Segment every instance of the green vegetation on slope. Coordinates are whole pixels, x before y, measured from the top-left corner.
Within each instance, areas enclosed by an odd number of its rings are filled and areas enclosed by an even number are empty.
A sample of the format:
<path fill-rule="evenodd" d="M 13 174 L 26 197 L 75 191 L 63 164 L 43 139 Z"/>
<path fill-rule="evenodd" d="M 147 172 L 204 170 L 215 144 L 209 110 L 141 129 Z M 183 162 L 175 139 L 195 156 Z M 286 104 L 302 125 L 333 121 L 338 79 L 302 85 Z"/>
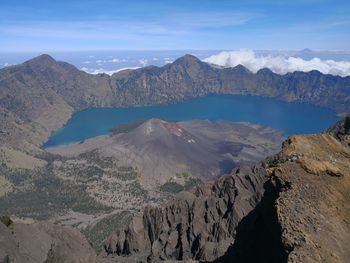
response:
<path fill-rule="evenodd" d="M 189 190 L 202 182 L 200 180 L 186 173 L 182 173 L 184 174 L 178 174 L 172 178 L 167 182 L 160 187 L 161 191 L 170 193 L 174 194 L 182 191 L 186 191 Z"/>
<path fill-rule="evenodd" d="M 99 203 L 89 196 L 86 191 L 86 186 L 72 183 L 61 179 L 53 175 L 52 170 L 47 167 L 35 170 L 19 169 L 12 169 L 5 172 L 7 179 L 17 186 L 15 191 L 7 195 L 0 199 L 0 214 L 13 214 L 22 217 L 31 217 L 37 219 L 47 219 L 71 209 L 78 212 L 93 214 L 103 211 L 110 211 L 109 207 Z"/>
<path fill-rule="evenodd" d="M 114 230 L 116 226 L 126 224 L 131 216 L 131 212 L 124 211 L 119 213 L 111 215 L 101 220 L 94 225 L 90 226 L 83 230 L 83 233 L 87 238 L 92 245 L 96 252 L 99 254 L 103 249 L 104 244 L 106 240 L 106 237 Z"/>

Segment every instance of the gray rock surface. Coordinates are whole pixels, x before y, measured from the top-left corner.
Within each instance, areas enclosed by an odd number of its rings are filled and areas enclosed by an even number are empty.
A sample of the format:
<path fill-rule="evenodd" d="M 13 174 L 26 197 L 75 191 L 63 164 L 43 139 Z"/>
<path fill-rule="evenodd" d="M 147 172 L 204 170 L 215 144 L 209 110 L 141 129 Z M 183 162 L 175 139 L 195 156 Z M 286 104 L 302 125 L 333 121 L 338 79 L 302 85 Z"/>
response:
<path fill-rule="evenodd" d="M 225 254 L 230 245 L 234 242 L 235 230 L 238 224 L 247 214 L 253 210 L 260 200 L 263 192 L 263 184 L 265 180 L 265 173 L 262 167 L 251 168 L 243 167 L 229 175 L 225 175 L 215 182 L 209 182 L 195 188 L 190 192 L 182 192 L 162 207 L 146 207 L 142 215 L 134 217 L 127 226 L 122 227 L 109 237 L 106 243 L 106 251 L 110 254 L 124 255 L 137 254 L 147 255 L 149 259 L 154 261 L 166 259 L 181 260 L 188 260 L 192 259 L 208 261 L 213 260 Z"/>

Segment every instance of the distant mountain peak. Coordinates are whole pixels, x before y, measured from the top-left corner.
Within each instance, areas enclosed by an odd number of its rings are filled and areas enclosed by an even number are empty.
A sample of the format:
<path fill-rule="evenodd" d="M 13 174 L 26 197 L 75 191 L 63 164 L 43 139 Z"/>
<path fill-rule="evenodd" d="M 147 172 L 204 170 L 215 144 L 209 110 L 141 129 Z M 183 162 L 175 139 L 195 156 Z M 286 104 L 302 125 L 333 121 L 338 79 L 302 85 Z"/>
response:
<path fill-rule="evenodd" d="M 238 66 L 233 67 L 233 69 L 242 73 L 252 73 L 250 70 L 241 64 L 236 65 Z"/>
<path fill-rule="evenodd" d="M 306 48 L 300 51 L 303 53 L 309 53 L 314 52 L 309 48 Z"/>
<path fill-rule="evenodd" d="M 198 58 L 192 55 L 188 54 L 185 55 L 177 59 L 173 62 L 173 64 L 188 63 L 196 63 L 201 62 Z"/>
<path fill-rule="evenodd" d="M 32 68 L 41 70 L 49 67 L 56 64 L 57 62 L 56 60 L 49 55 L 45 54 L 43 54 L 41 55 L 36 57 L 25 62 L 25 63 L 23 64 L 28 65 Z"/>
<path fill-rule="evenodd" d="M 28 62 L 34 63 L 32 62 L 39 63 L 49 63 L 47 62 L 53 63 L 57 61 L 54 58 L 47 54 L 44 54 L 40 55 L 32 59 L 27 61 Z"/>
<path fill-rule="evenodd" d="M 264 67 L 266 68 L 262 68 L 257 71 L 257 74 L 273 74 L 272 70 L 268 68 Z"/>

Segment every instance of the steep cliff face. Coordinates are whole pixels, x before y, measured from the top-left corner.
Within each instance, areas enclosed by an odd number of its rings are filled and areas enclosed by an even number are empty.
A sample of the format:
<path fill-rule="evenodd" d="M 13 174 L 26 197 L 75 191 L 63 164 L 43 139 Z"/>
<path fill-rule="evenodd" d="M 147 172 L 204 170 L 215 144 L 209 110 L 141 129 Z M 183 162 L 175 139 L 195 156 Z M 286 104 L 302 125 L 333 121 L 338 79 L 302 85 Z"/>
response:
<path fill-rule="evenodd" d="M 208 183 L 196 188 L 191 192 L 182 192 L 170 202 L 160 207 L 147 207 L 141 216 L 135 216 L 127 226 L 120 228 L 106 240 L 106 252 L 121 255 L 138 255 L 140 259 L 154 261 L 166 259 L 179 260 L 191 259 L 204 261 L 231 262 L 346 262 L 350 256 L 349 243 L 350 239 L 350 148 L 350 136 L 347 118 L 325 134 L 293 136 L 286 140 L 280 153 L 268 159 L 264 163 L 253 168 L 243 168 L 236 170 L 230 175 L 224 176 L 214 183 Z"/>
<path fill-rule="evenodd" d="M 95 253 L 85 238 L 78 230 L 68 227 L 59 226 L 48 223 L 37 223 L 29 225 L 21 223 L 12 223 L 7 226 L 0 222 L 0 262 L 8 263 L 9 262 L 22 262 L 35 263 L 42 262 L 51 263 L 58 262 L 91 263 L 96 262 L 96 257 Z"/>

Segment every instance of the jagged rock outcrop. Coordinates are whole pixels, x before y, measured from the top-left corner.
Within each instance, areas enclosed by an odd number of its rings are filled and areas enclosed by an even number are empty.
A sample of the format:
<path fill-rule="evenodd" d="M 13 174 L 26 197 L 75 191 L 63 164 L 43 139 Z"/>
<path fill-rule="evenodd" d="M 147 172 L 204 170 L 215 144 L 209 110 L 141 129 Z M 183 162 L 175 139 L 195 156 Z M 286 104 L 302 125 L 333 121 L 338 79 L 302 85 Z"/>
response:
<path fill-rule="evenodd" d="M 82 234 L 77 230 L 73 228 L 56 225 L 50 223 L 42 222 L 28 225 L 23 223 L 12 223 L 7 226 L 0 222 L 0 263 L 23 263 L 21 262 L 35 263 L 43 262 L 48 263 L 64 262 L 77 263 L 91 263 L 96 262 L 96 254 Z"/>
<path fill-rule="evenodd" d="M 263 164 L 250 168 L 239 169 L 221 178 L 215 183 L 208 183 L 196 188 L 191 192 L 183 192 L 170 202 L 160 207 L 147 207 L 141 216 L 135 216 L 129 225 L 119 229 L 106 240 L 106 252 L 121 255 L 140 255 L 140 260 L 146 257 L 152 262 L 162 259 L 172 259 L 183 260 L 192 259 L 204 261 L 231 262 L 347 262 L 350 257 L 350 249 L 348 245 L 350 240 L 350 159 L 349 134 L 348 117 L 324 134 L 293 136 L 286 140 L 280 153 L 266 160 Z"/>
<path fill-rule="evenodd" d="M 338 122 L 334 127 L 330 128 L 327 132 L 331 134 L 340 141 L 346 145 L 350 146 L 349 144 L 350 138 L 349 140 L 350 132 L 350 115 L 347 115 L 344 119 Z"/>
<path fill-rule="evenodd" d="M 253 168 L 245 167 L 235 170 L 232 174 L 223 176 L 216 182 L 209 182 L 197 187 L 190 192 L 183 192 L 179 194 L 172 200 L 162 207 L 146 207 L 141 216 L 135 216 L 128 225 L 109 237 L 106 246 L 106 252 L 121 255 L 127 255 L 135 253 L 144 254 L 153 260 L 166 259 L 186 260 L 190 259 L 203 260 L 212 260 L 223 255 L 234 240 L 235 230 L 238 224 L 257 204 L 260 200 L 264 181 L 265 171 L 262 167 L 257 166 Z"/>

